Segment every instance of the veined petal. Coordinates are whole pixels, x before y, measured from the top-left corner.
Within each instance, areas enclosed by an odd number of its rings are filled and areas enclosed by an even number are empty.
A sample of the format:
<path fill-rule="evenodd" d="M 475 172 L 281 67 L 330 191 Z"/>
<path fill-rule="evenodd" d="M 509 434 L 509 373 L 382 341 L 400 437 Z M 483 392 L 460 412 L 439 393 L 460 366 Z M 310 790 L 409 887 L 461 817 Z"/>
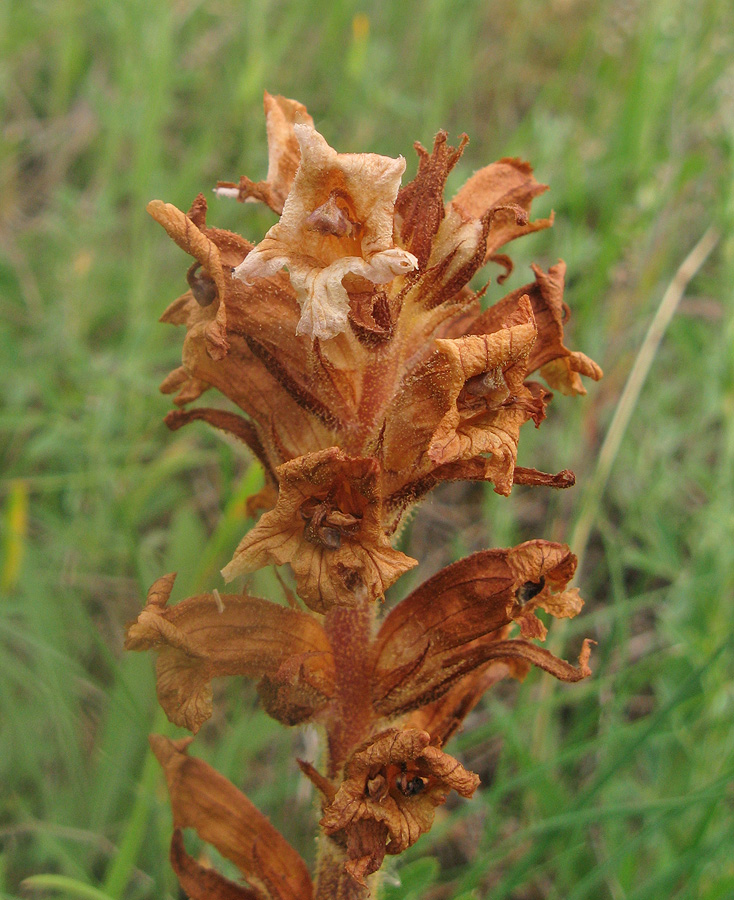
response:
<path fill-rule="evenodd" d="M 326 805 L 321 823 L 328 835 L 343 833 L 346 837 L 350 861 L 346 868 L 357 880 L 379 867 L 384 852 L 395 854 L 404 851 L 432 826 L 436 807 L 444 802 L 449 792 L 453 790 L 466 797 L 471 796 L 479 784 L 479 777 L 468 771 L 455 759 L 429 743 L 431 735 L 418 729 L 406 727 L 388 729 L 370 738 L 357 748 L 347 762 L 343 782 L 332 800 Z"/>
<path fill-rule="evenodd" d="M 212 709 L 211 679 L 219 676 L 238 675 L 257 679 L 278 677 L 283 665 L 294 659 L 299 663 L 291 678 L 310 692 L 313 705 L 311 714 L 326 703 L 333 690 L 334 665 L 330 646 L 322 627 L 312 616 L 262 599 L 245 595 L 221 595 L 204 594 L 189 598 L 171 607 L 165 606 L 173 584 L 173 576 L 165 576 L 151 586 L 146 607 L 128 628 L 126 650 L 159 650 L 157 666 L 157 689 L 159 702 L 171 721 L 194 732 L 210 717 Z"/>
<path fill-rule="evenodd" d="M 603 376 L 601 368 L 583 353 L 569 350 L 564 343 L 564 327 L 570 317 L 570 310 L 563 300 L 566 265 L 561 261 L 545 272 L 537 266 L 532 266 L 536 282 L 524 286 L 508 295 L 475 319 L 467 329 L 467 333 L 482 333 L 495 330 L 527 298 L 531 304 L 538 334 L 528 360 L 528 373 L 539 371 L 551 387 L 567 395 L 587 393 L 579 375 L 598 380 Z"/>
<path fill-rule="evenodd" d="M 232 560 L 222 572 L 226 580 L 269 564 L 290 564 L 296 576 L 299 595 L 314 611 L 323 612 L 335 605 L 354 605 L 364 599 L 374 600 L 382 596 L 387 588 L 416 562 L 393 548 L 382 530 L 381 519 L 382 502 L 379 485 L 380 466 L 376 459 L 351 457 L 335 447 L 292 460 L 278 468 L 279 492 L 278 502 L 241 541 Z"/>
<path fill-rule="evenodd" d="M 381 626 L 374 647 L 372 685 L 375 710 L 382 715 L 396 715 L 433 702 L 447 692 L 458 679 L 491 660 L 505 658 L 490 645 L 497 642 L 508 644 L 504 628 L 516 619 L 521 626 L 537 606 L 544 604 L 546 598 L 563 592 L 575 569 L 576 560 L 566 545 L 542 541 L 531 541 L 514 548 L 478 552 L 447 567 L 420 586 L 392 610 Z"/>

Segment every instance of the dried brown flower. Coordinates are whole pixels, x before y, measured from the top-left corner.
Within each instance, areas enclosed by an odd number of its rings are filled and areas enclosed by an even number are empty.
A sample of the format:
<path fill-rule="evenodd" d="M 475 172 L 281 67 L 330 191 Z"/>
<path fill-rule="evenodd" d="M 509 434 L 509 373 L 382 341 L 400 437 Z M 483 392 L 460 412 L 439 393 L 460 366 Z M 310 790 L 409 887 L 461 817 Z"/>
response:
<path fill-rule="evenodd" d="M 223 574 L 228 581 L 267 565 L 290 566 L 303 610 L 284 584 L 290 607 L 240 593 L 204 593 L 169 607 L 173 575 L 157 580 L 127 638 L 128 649 L 157 651 L 157 695 L 170 720 L 196 733 L 212 712 L 211 679 L 235 674 L 255 679 L 264 708 L 283 724 L 319 723 L 327 740 L 323 770 L 303 761 L 300 767 L 322 793 L 322 837 L 314 886 L 300 857 L 232 784 L 186 752 L 187 743 L 152 737 L 152 745 L 165 771 L 174 812 L 172 862 L 184 889 L 193 900 L 358 900 L 372 896 L 371 878 L 388 854 L 400 853 L 431 827 L 436 809 L 452 789 L 468 798 L 479 780 L 441 749 L 488 688 L 504 677 L 522 678 L 534 665 L 569 683 L 589 676 L 590 640 L 585 640 L 575 667 L 534 643 L 547 635 L 537 609 L 555 617 L 574 617 L 584 602 L 570 585 L 577 561 L 566 545 L 541 540 L 473 554 L 427 579 L 377 623 L 378 600 L 416 562 L 393 545 L 410 509 L 438 483 L 454 480 L 488 481 L 504 496 L 517 484 L 569 488 L 575 479 L 566 469 L 554 475 L 516 465 L 522 425 L 541 425 L 553 394 L 530 376 L 537 372 L 549 387 L 570 395 L 586 392 L 581 377 L 601 378 L 599 366 L 565 344 L 564 263 L 533 271 L 535 280 L 484 310 L 469 281 L 488 262 L 500 265 L 499 283 L 513 271 L 507 243 L 552 224 L 552 217 L 530 220 L 532 201 L 545 191 L 526 162 L 507 158 L 477 171 L 447 204 L 442 195 L 468 139 L 451 148 L 441 131 L 430 153 L 417 143 L 417 176 L 401 188 L 404 160 L 368 154 L 339 154 L 326 143 L 301 103 L 265 94 L 269 163 L 266 181 L 219 182 L 217 194 L 269 205 L 281 218 L 255 246 L 237 235 L 206 225 L 207 203 L 200 194 L 187 214 L 156 200 L 149 212 L 193 260 L 187 274 L 188 290 L 168 307 L 161 319 L 186 328 L 182 363 L 160 386 L 178 406 L 165 419 L 173 430 L 198 419 L 237 438 L 263 465 L 267 485 L 247 506 L 260 520 L 241 540 Z M 180 830 L 191 827 L 239 867 L 249 886 L 230 882 L 186 854 Z M 235 407 L 191 405 L 213 388 Z"/>
<path fill-rule="evenodd" d="M 337 835 L 347 843 L 347 869 L 358 882 L 381 867 L 385 853 L 395 854 L 403 852 L 431 827 L 436 807 L 444 802 L 449 792 L 453 790 L 465 797 L 471 796 L 479 785 L 479 778 L 465 769 L 456 760 L 430 744 L 430 734 L 413 728 L 391 728 L 372 737 L 353 752 L 344 768 L 344 781 L 326 807 L 321 823 L 328 835 Z"/>

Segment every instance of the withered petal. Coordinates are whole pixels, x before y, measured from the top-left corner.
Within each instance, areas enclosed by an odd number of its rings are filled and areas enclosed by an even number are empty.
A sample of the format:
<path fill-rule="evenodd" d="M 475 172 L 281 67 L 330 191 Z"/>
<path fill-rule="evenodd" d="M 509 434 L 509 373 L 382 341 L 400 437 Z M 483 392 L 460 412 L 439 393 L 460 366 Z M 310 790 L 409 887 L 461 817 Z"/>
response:
<path fill-rule="evenodd" d="M 303 312 L 296 332 L 327 341 L 348 328 L 349 299 L 341 280 L 351 273 L 380 285 L 415 269 L 417 262 L 413 255 L 393 245 L 393 209 L 405 162 L 372 154 L 338 154 L 310 124 L 295 124 L 294 131 L 300 146 L 301 161 L 280 220 L 235 270 L 235 277 L 249 283 L 251 279 L 272 276 L 285 265 Z M 317 227 L 313 217 L 335 201 L 334 197 L 346 207 L 338 210 L 343 218 L 343 228 L 329 227 L 333 215 Z"/>
<path fill-rule="evenodd" d="M 135 622 L 128 626 L 126 650 L 159 650 L 157 666 L 157 688 L 159 700 L 171 722 L 196 732 L 211 714 L 211 680 L 218 676 L 237 675 L 255 678 L 276 677 L 281 666 L 294 656 L 299 659 L 299 672 L 292 677 L 297 682 L 299 674 L 313 689 L 328 697 L 333 688 L 334 666 L 330 646 L 322 627 L 312 616 L 259 598 L 242 595 L 225 595 L 216 598 L 208 593 L 191 597 L 172 607 L 165 607 L 164 593 L 171 586 L 158 580 L 150 590 L 148 603 Z"/>
<path fill-rule="evenodd" d="M 533 199 L 547 190 L 547 186 L 535 181 L 530 164 L 515 158 L 504 158 L 477 171 L 456 194 L 450 205 L 459 210 L 466 219 L 481 219 L 495 208 L 514 205 L 529 213 Z M 552 224 L 552 217 L 534 222 L 518 223 L 516 216 L 507 216 L 494 222 L 487 240 L 485 260 L 495 254 L 500 247 L 519 236 L 548 227 Z"/>
<path fill-rule="evenodd" d="M 254 182 L 242 175 L 238 185 L 220 181 L 216 188 L 236 189 L 238 201 L 263 201 L 275 212 L 281 214 L 287 196 L 291 189 L 300 161 L 300 150 L 294 129 L 295 123 L 303 123 L 313 125 L 313 120 L 302 103 L 277 95 L 272 95 L 265 91 L 264 98 L 268 144 L 268 171 L 265 181 Z"/>
<path fill-rule="evenodd" d="M 399 728 L 395 727 L 387 729 L 372 737 L 356 748 L 349 760 L 345 769 L 345 775 L 347 779 L 355 776 L 361 771 L 417 758 L 430 743 L 430 735 L 426 732 L 411 728 Z"/>
<path fill-rule="evenodd" d="M 553 593 L 561 592 L 574 573 L 576 560 L 566 545 L 542 541 L 531 541 L 510 549 L 481 551 L 445 568 L 421 585 L 393 609 L 382 624 L 374 645 L 372 685 L 374 709 L 381 715 L 394 715 L 412 710 L 435 701 L 448 691 L 458 679 L 497 656 L 487 648 L 503 636 L 502 629 L 517 617 L 524 617 Z M 521 603 L 522 591 L 526 583 L 539 586 L 531 604 Z"/>
<path fill-rule="evenodd" d="M 170 796 L 175 829 L 194 828 L 202 840 L 212 845 L 225 857 L 235 864 L 256 890 L 270 900 L 312 900 L 313 890 L 308 870 L 300 856 L 243 793 L 224 777 L 200 759 L 188 756 L 186 750 L 191 740 L 172 741 L 162 735 L 150 735 L 152 749 L 164 771 Z"/>
<path fill-rule="evenodd" d="M 385 849 L 390 854 L 400 853 L 415 842 L 419 836 L 429 830 L 433 822 L 436 806 L 442 804 L 452 789 L 464 796 L 471 796 L 479 783 L 478 777 L 464 768 L 459 762 L 436 747 L 429 745 L 430 734 L 414 728 L 388 728 L 367 740 L 355 750 L 346 764 L 344 780 L 332 802 L 325 809 L 321 824 L 329 835 L 344 830 L 349 841 L 355 829 L 360 829 L 352 856 L 356 859 L 374 858 L 371 853 L 364 852 L 362 831 L 364 821 L 378 823 L 386 827 L 389 841 Z M 391 781 L 390 769 L 405 772 L 408 765 L 420 780 L 422 789 L 414 791 L 399 786 L 398 780 Z M 370 780 L 380 779 L 380 793 L 371 793 Z M 373 828 L 366 835 L 372 840 L 383 833 Z"/>
<path fill-rule="evenodd" d="M 361 885 L 366 885 L 365 878 L 379 870 L 385 857 L 388 828 L 384 823 L 368 819 L 364 819 L 354 823 L 348 830 L 347 839 L 347 848 L 348 860 L 345 865 L 347 872 Z"/>
<path fill-rule="evenodd" d="M 151 200 L 146 207 L 148 212 L 166 231 L 173 240 L 187 253 L 197 259 L 203 270 L 213 283 L 216 289 L 217 305 L 214 318 L 206 326 L 206 346 L 208 354 L 214 359 L 222 359 L 227 354 L 225 297 L 226 287 L 221 255 L 217 245 L 184 213 L 171 204 L 158 200 Z"/>
<path fill-rule="evenodd" d="M 468 328 L 468 333 L 482 333 L 496 329 L 516 310 L 524 298 L 528 298 L 532 306 L 538 335 L 528 360 L 528 374 L 538 370 L 550 386 L 564 394 L 585 394 L 586 390 L 581 382 L 580 374 L 598 381 L 604 374 L 599 366 L 582 353 L 570 351 L 564 344 L 564 326 L 570 315 L 569 310 L 563 300 L 566 266 L 560 261 L 546 272 L 534 265 L 535 282 L 515 290 L 476 318 Z"/>
<path fill-rule="evenodd" d="M 282 565 L 289 562 L 296 576 L 299 595 L 314 611 L 323 612 L 336 605 L 355 605 L 362 596 L 374 600 L 382 596 L 390 585 L 417 562 L 392 547 L 382 530 L 381 519 L 382 504 L 379 489 L 379 465 L 376 459 L 351 457 L 338 448 L 333 447 L 289 461 L 278 468 L 279 496 L 275 508 L 264 514 L 258 523 L 241 541 L 232 560 L 221 572 L 226 581 L 269 564 Z M 329 512 L 323 526 L 309 525 L 317 507 Z"/>

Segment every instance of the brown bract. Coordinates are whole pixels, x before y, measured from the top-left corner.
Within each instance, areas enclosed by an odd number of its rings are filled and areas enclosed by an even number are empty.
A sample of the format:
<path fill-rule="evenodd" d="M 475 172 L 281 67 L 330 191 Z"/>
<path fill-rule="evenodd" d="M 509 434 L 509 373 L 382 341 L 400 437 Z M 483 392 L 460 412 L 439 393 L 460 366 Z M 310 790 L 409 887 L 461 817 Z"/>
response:
<path fill-rule="evenodd" d="M 275 686 L 280 688 L 267 709 L 273 716 L 293 725 L 294 709 L 301 709 L 300 718 L 312 717 L 333 695 L 334 664 L 330 645 L 321 625 L 310 615 L 259 598 L 242 595 L 204 594 L 189 598 L 171 607 L 166 607 L 176 575 L 171 574 L 158 579 L 149 590 L 147 606 L 127 629 L 126 650 L 158 650 L 157 673 L 157 690 L 159 702 L 171 721 L 195 733 L 212 714 L 211 680 L 216 677 L 238 675 L 260 680 L 261 689 L 273 695 Z"/>
<path fill-rule="evenodd" d="M 269 564 L 290 564 L 296 576 L 299 595 L 314 611 L 323 612 L 338 604 L 350 606 L 382 597 L 386 589 L 404 572 L 416 565 L 416 561 L 393 548 L 383 533 L 381 523 L 380 466 L 375 458 L 353 458 L 334 447 L 286 463 L 276 470 L 280 487 L 278 502 L 241 541 L 232 560 L 222 572 L 226 580 Z"/>
<path fill-rule="evenodd" d="M 430 744 L 430 734 L 413 728 L 390 728 L 374 736 L 357 748 L 346 763 L 343 781 L 333 799 L 325 808 L 321 823 L 328 835 L 341 834 L 347 845 L 347 871 L 359 882 L 380 867 L 386 853 L 393 854 L 401 853 L 432 827 L 436 806 L 443 804 L 451 789 L 465 797 L 472 796 L 479 783 L 479 777 L 468 771 L 456 760 Z"/>
<path fill-rule="evenodd" d="M 172 741 L 160 735 L 151 735 L 150 744 L 164 771 L 170 796 L 175 830 L 194 828 L 203 841 L 212 845 L 226 858 L 233 862 L 250 884 L 250 889 L 245 889 L 198 865 L 185 851 L 179 834 L 175 832 L 172 844 L 172 862 L 177 873 L 192 900 L 311 900 L 313 893 L 311 879 L 303 860 L 266 818 L 234 785 L 203 761 L 189 756 L 186 751 L 191 739 Z"/>
<path fill-rule="evenodd" d="M 302 311 L 296 331 L 326 341 L 347 329 L 350 298 L 341 282 L 348 274 L 354 275 L 374 284 L 382 284 L 413 270 L 418 265 L 413 255 L 394 246 L 393 237 L 393 208 L 406 161 L 370 154 L 337 154 L 311 125 L 297 124 L 293 127 L 301 150 L 301 162 L 278 224 L 272 227 L 263 240 L 235 270 L 234 276 L 246 282 L 258 277 L 269 277 L 286 265 Z"/>

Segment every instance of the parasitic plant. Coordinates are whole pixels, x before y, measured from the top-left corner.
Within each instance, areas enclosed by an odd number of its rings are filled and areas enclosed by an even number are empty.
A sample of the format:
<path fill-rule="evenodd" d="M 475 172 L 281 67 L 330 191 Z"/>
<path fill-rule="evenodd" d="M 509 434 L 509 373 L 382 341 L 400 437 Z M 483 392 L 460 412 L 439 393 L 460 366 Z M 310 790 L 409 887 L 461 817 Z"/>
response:
<path fill-rule="evenodd" d="M 236 437 L 263 466 L 267 485 L 249 504 L 260 520 L 243 538 L 223 572 L 226 582 L 267 565 L 290 566 L 297 587 L 287 606 L 241 592 L 200 594 L 168 607 L 174 575 L 163 576 L 151 587 L 144 610 L 128 628 L 127 648 L 157 651 L 157 696 L 170 721 L 195 733 L 212 713 L 211 679 L 234 674 L 256 679 L 263 708 L 286 726 L 315 722 L 324 738 L 320 763 L 298 762 L 320 794 L 321 814 L 317 865 L 313 878 L 298 854 L 235 786 L 187 750 L 190 739 L 150 738 L 168 782 L 175 824 L 170 857 L 184 892 L 193 900 L 346 900 L 375 896 L 384 855 L 401 853 L 432 827 L 435 810 L 452 791 L 469 798 L 480 780 L 442 749 L 484 692 L 503 677 L 522 678 L 533 664 L 565 682 L 587 677 L 590 641 L 585 641 L 576 667 L 539 646 L 547 631 L 535 611 L 574 617 L 583 603 L 571 582 L 577 561 L 567 546 L 543 540 L 473 553 L 424 582 L 380 619 L 385 591 L 418 562 L 393 546 L 410 509 L 439 483 L 461 480 L 492 482 L 495 492 L 508 496 L 514 483 L 564 489 L 574 483 L 570 471 L 549 474 L 515 465 L 520 428 L 529 421 L 540 426 L 552 393 L 531 375 L 564 394 L 585 394 L 580 376 L 602 377 L 593 360 L 564 346 L 564 265 L 533 269 L 534 280 L 483 311 L 469 281 L 488 261 L 502 266 L 501 283 L 513 267 L 504 249 L 510 240 L 552 225 L 552 219 L 529 220 L 532 199 L 545 190 L 525 162 L 506 158 L 476 172 L 448 204 L 443 197 L 446 179 L 467 141 L 453 149 L 440 131 L 430 153 L 419 145 L 417 177 L 401 188 L 405 161 L 372 154 L 338 154 L 316 130 L 304 105 L 265 94 L 270 167 L 265 182 L 220 183 L 218 195 L 265 203 L 281 217 L 258 245 L 206 223 L 207 201 L 199 194 L 188 213 L 154 200 L 147 210 L 194 260 L 186 275 L 190 289 L 167 309 L 161 320 L 186 327 L 182 364 L 161 385 L 179 407 L 165 419 L 172 430 L 199 419 Z M 240 869 L 247 885 L 232 882 L 187 854 L 181 834 L 190 827 Z M 212 387 L 240 411 L 191 404 Z"/>

